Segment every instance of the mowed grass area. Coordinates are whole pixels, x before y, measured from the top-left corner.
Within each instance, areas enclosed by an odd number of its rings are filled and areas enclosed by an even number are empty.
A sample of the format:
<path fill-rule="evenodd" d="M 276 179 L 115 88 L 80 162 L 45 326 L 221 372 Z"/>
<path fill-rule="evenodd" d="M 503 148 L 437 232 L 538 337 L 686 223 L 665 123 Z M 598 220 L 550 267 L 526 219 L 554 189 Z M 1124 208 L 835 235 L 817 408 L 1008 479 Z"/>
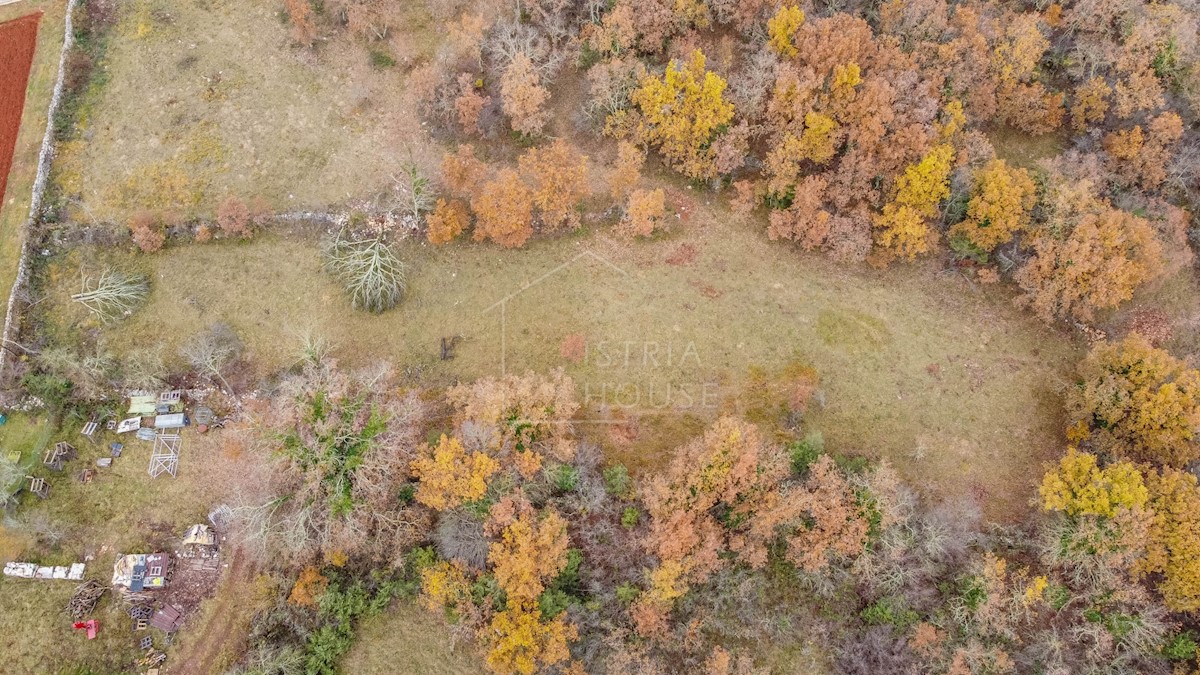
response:
<path fill-rule="evenodd" d="M 410 603 L 398 601 L 387 612 L 363 621 L 356 631 L 355 645 L 340 664 L 343 672 L 365 675 L 381 675 L 397 673 L 408 675 L 482 675 L 489 672 L 484 666 L 482 657 L 472 642 L 454 642 L 441 620 Z"/>
<path fill-rule="evenodd" d="M 1080 353 L 1067 339 L 1015 307 L 1005 289 L 975 287 L 958 277 L 920 266 L 897 265 L 882 271 L 840 266 L 768 241 L 756 225 L 733 223 L 727 211 L 702 207 L 685 228 L 655 241 L 629 244 L 584 231 L 563 238 L 537 241 L 519 252 L 465 243 L 438 249 L 410 241 L 400 248 L 411 265 L 408 296 L 400 307 L 378 316 L 353 311 L 339 287 L 321 271 L 317 242 L 265 236 L 250 243 L 178 246 L 151 256 L 83 249 L 50 269 L 54 284 L 47 302 L 51 331 L 95 330 L 102 349 L 119 355 L 160 344 L 169 358 L 188 337 L 216 322 L 228 322 L 242 337 L 260 378 L 294 363 L 303 334 L 328 338 L 342 363 L 353 367 L 383 358 L 426 384 L 446 384 L 493 374 L 562 367 L 577 380 L 584 422 L 610 418 L 613 407 L 642 417 L 642 435 L 611 450 L 638 471 L 665 465 L 672 448 L 721 412 L 737 408 L 752 369 L 776 373 L 793 363 L 817 370 L 827 405 L 810 414 L 804 426 L 823 432 L 832 451 L 890 458 L 913 484 L 935 498 L 975 495 L 986 503 L 988 516 L 1008 520 L 1025 513 L 1040 462 L 1061 452 L 1060 388 Z M 149 304 L 121 324 L 98 327 L 70 300 L 82 267 L 93 272 L 106 263 L 145 270 L 154 288 Z M 559 346 L 572 333 L 584 336 L 589 352 L 579 364 L 563 357 Z M 452 360 L 440 360 L 441 337 L 459 336 Z M 691 247 L 695 261 L 676 265 L 665 262 Z M 503 308 L 494 304 L 524 287 Z"/>
<path fill-rule="evenodd" d="M 45 12 L 40 23 L 37 47 L 30 70 L 21 124 L 14 149 L 13 160 L 4 194 L 0 196 L 0 308 L 7 307 L 8 298 L 16 278 L 22 244 L 24 240 L 24 224 L 28 218 L 41 143 L 46 129 L 48 108 L 57 74 L 63 38 L 66 0 L 27 0 L 12 5 L 0 6 L 0 23 L 39 11 Z"/>
<path fill-rule="evenodd" d="M 56 163 L 59 185 L 77 201 L 70 217 L 81 222 L 122 222 L 136 210 L 149 209 L 184 217 L 211 216 L 220 200 L 231 194 L 248 201 L 260 198 L 273 210 L 316 208 L 368 197 L 391 186 L 392 177 L 409 157 L 432 169 L 440 157 L 426 154 L 426 133 L 406 93 L 405 70 L 432 52 L 440 33 L 422 3 L 408 3 L 389 40 L 371 43 L 368 47 L 397 61 L 393 67 L 372 67 L 367 44 L 342 33 L 310 50 L 293 46 L 282 2 L 248 3 L 237 0 L 132 0 L 124 5 L 105 60 L 108 82 L 83 110 L 79 140 L 65 144 Z"/>

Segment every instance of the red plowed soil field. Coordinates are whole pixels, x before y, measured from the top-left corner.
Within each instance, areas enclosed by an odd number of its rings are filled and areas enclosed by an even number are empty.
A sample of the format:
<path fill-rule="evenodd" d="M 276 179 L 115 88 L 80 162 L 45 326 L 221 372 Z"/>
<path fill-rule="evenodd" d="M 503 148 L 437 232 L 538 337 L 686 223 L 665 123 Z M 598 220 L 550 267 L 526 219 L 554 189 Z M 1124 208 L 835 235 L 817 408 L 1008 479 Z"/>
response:
<path fill-rule="evenodd" d="M 2 203 L 24 105 L 28 77 L 36 46 L 38 27 L 42 14 L 40 12 L 0 24 L 0 205 Z"/>

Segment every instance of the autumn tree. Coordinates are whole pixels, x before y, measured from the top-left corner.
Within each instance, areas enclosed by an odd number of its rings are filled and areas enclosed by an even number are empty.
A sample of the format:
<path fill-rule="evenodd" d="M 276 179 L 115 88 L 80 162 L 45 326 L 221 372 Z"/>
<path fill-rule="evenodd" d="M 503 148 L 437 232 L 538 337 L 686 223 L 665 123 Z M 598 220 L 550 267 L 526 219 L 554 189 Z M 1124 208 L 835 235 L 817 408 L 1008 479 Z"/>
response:
<path fill-rule="evenodd" d="M 1035 232 L 1033 238 L 1033 256 L 1014 276 L 1025 293 L 1024 300 L 1045 320 L 1059 317 L 1090 321 L 1097 310 L 1114 308 L 1131 298 L 1135 289 L 1158 274 L 1162 265 L 1162 247 L 1146 219 L 1118 209 L 1098 200 L 1086 199 L 1077 212 L 1063 216 L 1058 227 Z"/>
<path fill-rule="evenodd" d="M 317 31 L 315 21 L 315 14 L 308 0 L 285 0 L 285 8 L 293 30 L 293 38 L 296 43 L 307 47 L 312 45 L 316 38 Z"/>
<path fill-rule="evenodd" d="M 780 6 L 776 13 L 767 23 L 768 43 L 773 50 L 782 57 L 789 58 L 799 53 L 793 42 L 793 37 L 796 32 L 805 21 L 805 14 L 800 8 L 794 5 Z"/>
<path fill-rule="evenodd" d="M 661 187 L 651 190 L 635 190 L 630 196 L 623 216 L 616 229 L 619 234 L 627 238 L 650 236 L 656 229 L 660 229 L 666 216 L 665 193 Z"/>
<path fill-rule="evenodd" d="M 573 381 L 560 370 L 545 376 L 529 373 L 525 375 L 509 375 L 502 378 L 486 378 L 451 388 L 447 393 L 447 400 L 456 408 L 455 418 L 460 426 L 468 425 L 477 430 L 486 430 L 483 443 L 487 453 L 527 478 L 537 475 L 546 456 L 559 461 L 569 461 L 575 454 L 575 441 L 570 425 L 566 423 L 578 408 Z"/>
<path fill-rule="evenodd" d="M 533 232 L 532 222 L 533 194 L 514 169 L 503 169 L 491 180 L 484 184 L 478 193 L 471 198 L 471 208 L 477 218 L 473 237 L 477 241 L 490 240 L 506 248 L 516 248 L 524 245 Z"/>
<path fill-rule="evenodd" d="M 457 81 L 459 92 L 453 103 L 458 122 L 464 133 L 475 135 L 481 133 L 480 120 L 482 112 L 491 102 L 491 98 L 482 94 L 476 86 L 476 79 L 469 73 L 461 73 Z"/>
<path fill-rule="evenodd" d="M 541 78 L 529 57 L 523 53 L 518 53 L 505 70 L 500 82 L 502 107 L 504 111 L 509 117 L 513 131 L 529 136 L 540 134 L 550 114 L 543 108 L 549 97 L 549 91 L 541 85 Z"/>
<path fill-rule="evenodd" d="M 1150 508 L 1153 513 L 1145 557 L 1135 565 L 1135 572 L 1142 574 L 1161 574 L 1163 579 L 1156 585 L 1167 607 L 1173 611 L 1192 612 L 1200 609 L 1200 489 L 1194 474 L 1166 467 L 1161 473 L 1151 472 L 1147 479 L 1151 497 Z"/>
<path fill-rule="evenodd" d="M 1147 134 L 1140 125 L 1127 130 L 1116 131 L 1106 135 L 1102 144 L 1112 159 L 1110 164 L 1115 173 L 1128 184 L 1136 184 L 1146 189 L 1155 189 L 1167 178 L 1167 168 L 1176 145 L 1182 137 L 1183 127 L 1181 118 L 1175 112 L 1166 112 L 1149 122 Z"/>
<path fill-rule="evenodd" d="M 733 417 L 722 417 L 704 435 L 679 449 L 665 473 L 651 477 L 643 491 L 643 501 L 652 521 L 646 544 L 661 562 L 647 574 L 648 588 L 633 611 L 640 633 L 652 632 L 676 599 L 736 559 L 758 569 L 767 563 L 768 547 L 782 535 L 789 561 L 807 571 L 816 571 L 841 558 L 851 558 L 863 552 L 869 527 L 853 490 L 828 456 L 822 456 L 810 466 L 808 479 L 801 485 L 789 484 L 790 463 L 779 447 L 765 441 L 755 426 Z"/>
<path fill-rule="evenodd" d="M 997 97 L 999 117 L 1007 123 L 1033 134 L 1049 133 L 1059 127 L 1065 112 L 1063 105 L 1065 95 L 1051 92 L 1038 79 L 1038 63 L 1051 44 L 1038 27 L 1039 18 L 1037 14 L 1028 13 L 1014 16 L 1003 24 L 1003 34 L 992 53 L 992 67 L 998 83 Z"/>
<path fill-rule="evenodd" d="M 246 238 L 251 235 L 251 215 L 250 208 L 241 200 L 231 195 L 224 200 L 218 207 L 216 218 L 218 226 L 225 235 Z"/>
<path fill-rule="evenodd" d="M 909 166 L 896 182 L 894 197 L 875 218 L 876 240 L 882 247 L 892 250 L 896 255 L 912 259 L 917 255 L 928 251 L 935 234 L 931 229 L 928 221 L 937 215 L 939 203 L 949 195 L 949 175 L 954 152 L 951 146 L 943 144 L 935 147 L 917 164 Z"/>
<path fill-rule="evenodd" d="M 439 198 L 436 203 L 434 209 L 426 219 L 428 241 L 434 245 L 440 245 L 451 241 L 464 231 L 469 223 L 469 212 L 461 200 L 453 199 L 449 201 Z"/>
<path fill-rule="evenodd" d="M 580 220 L 577 208 L 590 191 L 588 181 L 587 158 L 559 138 L 549 145 L 527 150 L 519 159 L 519 169 L 533 189 L 533 199 L 538 209 L 542 226 L 549 231 L 565 228 L 571 229 L 579 227 Z"/>
<path fill-rule="evenodd" d="M 1078 133 L 1085 131 L 1090 125 L 1103 122 L 1109 108 L 1109 100 L 1112 90 L 1102 77 L 1095 77 L 1076 88 L 1074 104 L 1071 109 L 1071 119 L 1074 130 Z"/>
<path fill-rule="evenodd" d="M 566 568 L 569 543 L 566 521 L 550 508 L 540 515 L 529 509 L 522 512 L 504 528 L 501 539 L 491 545 L 488 556 L 497 583 L 506 593 L 506 609 L 494 616 L 489 626 L 491 648 L 487 658 L 489 666 L 501 673 L 511 672 L 529 674 L 570 658 L 567 643 L 577 637 L 577 631 L 560 616 L 548 620 L 543 616 L 537 602 L 548 582 Z"/>
<path fill-rule="evenodd" d="M 1063 511 L 1070 515 L 1091 515 L 1105 517 L 1115 516 L 1117 509 L 1140 509 L 1146 506 L 1148 494 L 1141 472 L 1131 462 L 1119 462 L 1100 468 L 1095 455 L 1071 447 L 1055 467 L 1044 475 L 1039 491 L 1044 509 L 1048 511 Z"/>
<path fill-rule="evenodd" d="M 997 159 L 992 161 L 976 173 L 972 196 L 967 206 L 967 217 L 950 229 L 951 236 L 962 236 L 976 247 L 984 251 L 992 251 L 998 246 L 1011 240 L 1015 233 L 1028 225 L 1030 211 L 1036 202 L 1036 188 L 1027 171 L 1021 168 L 1009 167 L 1005 161 Z"/>
<path fill-rule="evenodd" d="M 518 673 L 522 675 L 531 675 L 551 666 L 565 662 L 570 658 L 569 643 L 578 637 L 578 630 L 561 615 L 546 620 L 538 606 L 517 606 L 507 608 L 494 616 L 486 631 L 491 645 L 487 657 L 488 666 L 499 674 Z"/>
<path fill-rule="evenodd" d="M 149 211 L 138 211 L 130 220 L 129 227 L 134 243 L 144 252 L 150 253 L 160 250 L 166 241 L 166 235 L 165 230 L 158 215 Z"/>
<path fill-rule="evenodd" d="M 608 180 L 610 193 L 616 202 L 622 202 L 626 200 L 641 178 L 641 170 L 645 160 L 645 155 L 636 145 L 628 141 L 623 140 L 618 143 L 617 150 L 617 160 L 609 174 Z"/>
<path fill-rule="evenodd" d="M 672 61 L 661 78 L 648 74 L 630 98 L 641 112 L 638 133 L 643 142 L 657 147 L 671 166 L 686 176 L 696 179 L 712 178 L 716 172 L 711 144 L 719 129 L 730 122 L 734 114 L 733 105 L 722 97 L 727 83 L 718 75 L 705 69 L 705 58 L 701 50 L 694 50 L 686 64 Z"/>
<path fill-rule="evenodd" d="M 474 197 L 487 178 L 487 166 L 475 156 L 473 145 L 458 145 L 454 153 L 448 153 L 444 155 L 442 165 L 443 180 L 449 191 L 456 196 L 469 198 Z"/>
<path fill-rule="evenodd" d="M 1195 436 L 1200 426 L 1200 372 L 1162 350 L 1153 347 L 1141 335 L 1133 334 L 1120 342 L 1098 344 L 1078 366 L 1080 382 L 1068 393 L 1067 406 L 1073 421 L 1082 428 L 1091 430 L 1093 440 L 1106 450 L 1137 459 L 1180 467 L 1200 457 L 1200 444 Z"/>
<path fill-rule="evenodd" d="M 294 584 L 289 594 L 288 603 L 304 607 L 315 607 L 329 585 L 329 579 L 320 573 L 315 566 L 306 566 L 301 572 Z"/>
<path fill-rule="evenodd" d="M 458 439 L 443 434 L 436 447 L 431 447 L 426 454 L 413 461 L 411 468 L 413 475 L 420 481 L 416 496 L 417 501 L 441 512 L 464 503 L 477 500 L 485 495 L 488 479 L 499 470 L 499 465 L 490 457 L 480 452 L 467 453 Z"/>

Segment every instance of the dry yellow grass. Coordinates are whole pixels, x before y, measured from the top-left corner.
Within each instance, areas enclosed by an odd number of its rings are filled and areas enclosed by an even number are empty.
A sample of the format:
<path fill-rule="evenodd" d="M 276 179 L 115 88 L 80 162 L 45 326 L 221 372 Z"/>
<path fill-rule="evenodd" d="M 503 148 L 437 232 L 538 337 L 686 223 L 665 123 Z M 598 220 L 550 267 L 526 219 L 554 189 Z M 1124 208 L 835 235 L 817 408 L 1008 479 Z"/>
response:
<path fill-rule="evenodd" d="M 402 674 L 409 675 L 481 675 L 486 672 L 481 655 L 476 653 L 474 644 L 455 644 L 441 621 L 411 604 L 398 602 L 392 608 L 378 616 L 367 619 L 357 628 L 355 645 L 341 663 L 342 672 L 366 675 Z"/>
<path fill-rule="evenodd" d="M 400 64 L 390 69 L 371 68 L 366 46 L 345 36 L 322 44 L 316 52 L 290 46 L 290 28 L 278 18 L 281 5 L 223 0 L 202 3 L 138 0 L 126 3 L 105 60 L 110 79 L 81 124 L 88 140 L 73 145 L 60 163 L 64 187 L 79 197 L 81 206 L 71 213 L 77 221 L 123 221 L 132 212 L 147 207 L 186 216 L 209 215 L 226 195 L 264 199 L 277 210 L 315 208 L 370 196 L 387 187 L 411 149 L 416 160 L 432 167 L 438 158 L 423 153 L 427 136 L 404 92 L 404 61 L 430 52 L 436 38 L 423 5 L 413 3 L 390 42 L 373 47 L 391 52 Z"/>
<path fill-rule="evenodd" d="M 217 321 L 228 322 L 245 340 L 261 376 L 292 364 L 303 333 L 327 337 L 344 364 L 354 366 L 382 358 L 434 385 L 499 373 L 502 361 L 509 371 L 562 367 L 577 380 L 587 418 L 603 414 L 606 406 L 629 404 L 647 416 L 646 434 L 618 454 L 639 469 L 662 465 L 674 445 L 731 404 L 753 366 L 775 371 L 796 361 L 818 370 L 828 405 L 809 419 L 835 451 L 889 457 L 913 483 L 935 497 L 971 494 L 984 498 L 991 516 L 1008 520 L 1024 512 L 1040 462 L 1059 453 L 1059 405 L 1056 391 L 1078 354 L 1066 338 L 1013 307 L 1005 289 L 980 289 L 925 267 L 896 266 L 884 271 L 841 267 L 770 242 L 755 227 L 731 223 L 727 211 L 705 210 L 692 217 L 701 224 L 653 242 L 623 245 L 602 233 L 539 241 L 518 252 L 464 243 L 436 249 L 411 241 L 400 248 L 411 265 L 409 294 L 400 307 L 377 317 L 351 310 L 339 288 L 321 271 L 316 242 L 265 237 L 250 243 L 174 247 L 149 257 L 94 250 L 54 272 L 60 281 L 48 300 L 52 331 L 86 322 L 82 310 L 66 301 L 78 278 L 75 264 L 96 268 L 100 259 L 149 271 L 154 286 L 149 304 L 125 322 L 99 331 L 105 346 L 118 354 L 140 346 L 162 344 L 170 355 L 188 336 Z M 572 332 L 585 334 L 591 349 L 583 363 L 572 363 L 560 355 L 561 341 Z M 502 319 L 494 303 L 585 252 L 592 252 L 510 300 Z M 663 261 L 685 242 L 699 250 L 696 262 L 681 267 Z M 452 361 L 439 360 L 440 337 L 461 336 Z"/>

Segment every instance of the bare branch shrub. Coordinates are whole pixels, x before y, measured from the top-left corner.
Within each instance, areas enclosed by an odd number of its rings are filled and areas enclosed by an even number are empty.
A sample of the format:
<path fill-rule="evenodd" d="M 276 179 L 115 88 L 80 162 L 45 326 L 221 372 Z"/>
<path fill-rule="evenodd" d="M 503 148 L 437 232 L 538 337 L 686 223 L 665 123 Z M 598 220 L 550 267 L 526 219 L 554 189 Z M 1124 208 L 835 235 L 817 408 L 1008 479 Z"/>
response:
<path fill-rule="evenodd" d="M 195 370 L 204 375 L 218 380 L 230 395 L 237 396 L 224 375 L 225 368 L 240 357 L 243 347 L 241 340 L 227 324 L 217 323 L 190 338 L 180 349 L 180 354 Z"/>
<path fill-rule="evenodd" d="M 326 245 L 324 252 L 326 270 L 340 280 L 351 297 L 353 307 L 375 313 L 386 311 L 399 303 L 405 289 L 406 266 L 396 255 L 389 244 L 378 238 L 356 241 L 346 239 L 340 234 Z"/>

